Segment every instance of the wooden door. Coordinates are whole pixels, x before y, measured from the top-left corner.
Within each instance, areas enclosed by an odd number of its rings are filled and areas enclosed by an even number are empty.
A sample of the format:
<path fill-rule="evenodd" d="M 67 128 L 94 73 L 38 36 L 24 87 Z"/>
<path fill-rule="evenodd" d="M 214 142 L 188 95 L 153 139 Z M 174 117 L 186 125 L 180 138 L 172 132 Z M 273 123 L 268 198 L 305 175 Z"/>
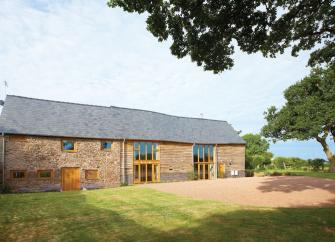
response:
<path fill-rule="evenodd" d="M 225 164 L 221 164 L 223 163 L 219 164 L 219 176 L 220 178 L 224 178 L 225 170 Z"/>
<path fill-rule="evenodd" d="M 63 167 L 61 171 L 62 175 L 62 191 L 80 190 L 80 168 L 70 167 Z"/>

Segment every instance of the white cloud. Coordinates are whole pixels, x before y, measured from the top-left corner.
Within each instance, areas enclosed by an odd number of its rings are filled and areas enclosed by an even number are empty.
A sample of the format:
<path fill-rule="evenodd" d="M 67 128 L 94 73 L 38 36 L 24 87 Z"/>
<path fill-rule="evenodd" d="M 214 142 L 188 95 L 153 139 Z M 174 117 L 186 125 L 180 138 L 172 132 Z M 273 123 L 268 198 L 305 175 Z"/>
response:
<path fill-rule="evenodd" d="M 249 55 L 238 52 L 234 55 L 235 65 L 232 70 L 219 75 L 206 72 L 186 58 L 179 60 L 170 54 L 169 43 L 160 43 L 146 30 L 145 15 L 129 14 L 117 9 L 109 9 L 103 1 L 26 1 L 2 0 L 0 4 L 0 68 L 1 78 L 9 83 L 9 93 L 19 95 L 58 100 L 104 105 L 112 105 L 146 109 L 183 116 L 198 116 L 201 112 L 207 118 L 228 120 L 237 129 L 241 129 L 245 132 L 258 132 L 263 123 L 263 113 L 269 106 L 283 104 L 282 91 L 308 73 L 306 66 L 308 54 L 304 53 L 297 59 L 286 54 L 275 59 L 265 59 L 259 54 Z"/>

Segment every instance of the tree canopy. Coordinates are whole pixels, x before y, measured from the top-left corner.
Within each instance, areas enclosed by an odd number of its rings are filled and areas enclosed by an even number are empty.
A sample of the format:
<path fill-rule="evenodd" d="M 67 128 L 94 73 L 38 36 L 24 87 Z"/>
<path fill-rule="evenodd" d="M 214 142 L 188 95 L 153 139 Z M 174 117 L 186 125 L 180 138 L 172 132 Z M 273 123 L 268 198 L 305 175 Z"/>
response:
<path fill-rule="evenodd" d="M 293 48 L 291 54 L 296 57 L 300 50 L 309 50 L 316 46 L 319 48 L 312 52 L 308 64 L 312 66 L 322 63 L 335 63 L 335 7 L 334 0 L 249 0 L 192 0 L 188 1 L 178 0 L 109 0 L 107 4 L 111 7 L 119 7 L 128 12 L 147 13 L 147 29 L 160 41 L 166 40 L 170 37 L 172 41 L 171 53 L 179 58 L 190 56 L 192 61 L 208 70 L 218 73 L 228 69 L 232 68 L 234 49 L 237 45 L 244 52 L 249 53 L 262 52 L 265 57 L 275 57 L 278 53 L 282 54 L 287 47 Z"/>
<path fill-rule="evenodd" d="M 249 169 L 253 169 L 257 167 L 263 166 L 271 163 L 272 153 L 268 152 L 269 146 L 269 142 L 261 136 L 262 135 L 249 133 L 243 136 L 243 138 L 246 142 L 246 168 Z"/>
<path fill-rule="evenodd" d="M 311 71 L 310 75 L 306 77 L 302 80 L 291 86 L 284 92 L 286 103 L 280 110 L 273 106 L 268 109 L 265 113 L 265 117 L 267 123 L 262 130 L 263 135 L 274 140 L 287 140 L 291 139 L 304 140 L 315 139 L 321 144 L 328 159 L 331 163 L 332 171 L 335 171 L 335 155 L 331 150 L 327 142 L 331 136 L 334 142 L 335 134 L 335 64 L 325 68 L 316 68 Z"/>

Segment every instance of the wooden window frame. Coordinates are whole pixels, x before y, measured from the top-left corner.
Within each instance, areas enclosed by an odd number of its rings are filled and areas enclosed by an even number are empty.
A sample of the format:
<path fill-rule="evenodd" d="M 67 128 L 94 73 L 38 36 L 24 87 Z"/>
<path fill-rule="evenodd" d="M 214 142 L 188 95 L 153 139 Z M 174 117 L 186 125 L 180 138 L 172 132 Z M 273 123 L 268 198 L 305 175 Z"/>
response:
<path fill-rule="evenodd" d="M 101 179 L 99 177 L 99 170 L 97 169 L 85 169 L 85 179 L 88 180 L 97 180 Z M 88 176 L 88 172 L 92 172 L 92 171 L 96 172 L 96 177 L 94 178 L 89 178 Z"/>
<path fill-rule="evenodd" d="M 76 153 L 77 151 L 77 141 L 72 139 L 62 139 L 61 142 L 61 147 L 63 152 L 72 153 Z M 66 141 L 70 142 L 70 141 L 74 143 L 73 147 L 75 148 L 72 150 L 65 150 L 64 147 L 64 141 Z"/>
<path fill-rule="evenodd" d="M 16 180 L 25 180 L 27 177 L 27 170 L 23 170 L 19 169 L 20 170 L 10 170 L 10 175 L 11 179 Z M 15 178 L 14 175 L 15 172 L 22 172 L 24 173 L 24 177 L 20 178 Z"/>
<path fill-rule="evenodd" d="M 37 178 L 43 180 L 48 180 L 53 179 L 54 175 L 54 170 L 52 169 L 39 169 L 41 170 L 37 170 Z M 40 177 L 41 172 L 48 172 L 46 171 L 50 172 L 50 177 Z"/>
<path fill-rule="evenodd" d="M 161 169 L 160 162 L 160 144 L 157 142 L 148 142 L 142 141 L 140 142 L 134 142 L 133 147 L 133 180 L 135 184 L 140 183 L 145 183 L 149 182 L 151 183 L 160 182 L 160 167 Z M 140 143 L 142 142 L 146 143 L 145 148 L 145 160 L 141 160 L 141 148 Z M 152 160 L 147 160 L 148 154 L 147 156 L 148 143 L 151 143 L 152 151 Z M 141 182 L 141 165 L 145 165 L 145 174 L 146 180 L 145 182 Z M 151 172 L 152 181 L 148 181 L 148 165 L 152 165 Z M 138 166 L 138 181 L 136 181 L 135 176 L 135 166 Z M 139 151 L 139 160 L 135 160 L 135 151 Z M 137 148 L 135 145 L 135 143 L 139 144 Z M 157 175 L 156 172 L 155 167 L 157 167 Z M 154 147 L 156 143 L 156 150 Z M 156 159 L 154 160 L 155 155 Z"/>
<path fill-rule="evenodd" d="M 102 151 L 108 151 L 106 152 L 110 151 L 109 152 L 112 150 L 113 142 L 114 141 L 107 140 L 103 140 L 99 143 L 101 144 L 100 147 Z M 105 149 L 104 150 L 103 143 L 107 143 L 105 142 L 110 142 L 111 143 L 111 147 L 109 149 Z"/>
<path fill-rule="evenodd" d="M 197 157 L 198 161 L 194 160 L 194 156 L 193 154 L 193 162 L 193 166 L 197 166 L 197 179 L 206 179 L 204 178 L 200 178 L 205 176 L 205 168 L 207 164 L 208 179 L 211 179 L 210 172 L 210 165 L 214 165 L 215 153 L 215 146 L 212 144 L 197 144 L 198 150 L 197 148 L 197 153 L 198 153 Z M 207 146 L 208 155 L 208 159 L 206 161 L 205 158 L 205 147 Z M 211 159 L 210 151 L 211 147 L 210 149 L 211 145 L 213 148 L 213 159 Z M 200 161 L 200 146 L 202 150 L 202 157 L 203 161 Z M 200 166 L 202 166 L 202 175 L 200 171 Z M 193 167 L 193 171 L 195 170 Z M 193 152 L 193 153 L 194 154 L 194 150 Z M 194 145 L 193 148 L 194 149 Z"/>

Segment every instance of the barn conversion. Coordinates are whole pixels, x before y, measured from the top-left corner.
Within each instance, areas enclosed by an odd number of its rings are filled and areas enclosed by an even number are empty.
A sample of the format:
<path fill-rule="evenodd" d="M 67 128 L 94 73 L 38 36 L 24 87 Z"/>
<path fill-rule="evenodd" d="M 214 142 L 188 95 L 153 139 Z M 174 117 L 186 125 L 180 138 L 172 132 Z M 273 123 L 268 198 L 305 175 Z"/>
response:
<path fill-rule="evenodd" d="M 178 181 L 192 179 L 215 179 L 219 177 L 244 176 L 245 162 L 245 142 L 231 126 L 224 121 L 195 118 L 180 117 L 149 111 L 125 108 L 100 106 L 45 100 L 8 95 L 3 104 L 3 108 L 0 118 L 0 129 L 2 136 L 0 145 L 1 159 L 1 181 L 15 191 L 42 191 L 59 190 L 63 191 L 117 186 L 121 184 Z"/>

